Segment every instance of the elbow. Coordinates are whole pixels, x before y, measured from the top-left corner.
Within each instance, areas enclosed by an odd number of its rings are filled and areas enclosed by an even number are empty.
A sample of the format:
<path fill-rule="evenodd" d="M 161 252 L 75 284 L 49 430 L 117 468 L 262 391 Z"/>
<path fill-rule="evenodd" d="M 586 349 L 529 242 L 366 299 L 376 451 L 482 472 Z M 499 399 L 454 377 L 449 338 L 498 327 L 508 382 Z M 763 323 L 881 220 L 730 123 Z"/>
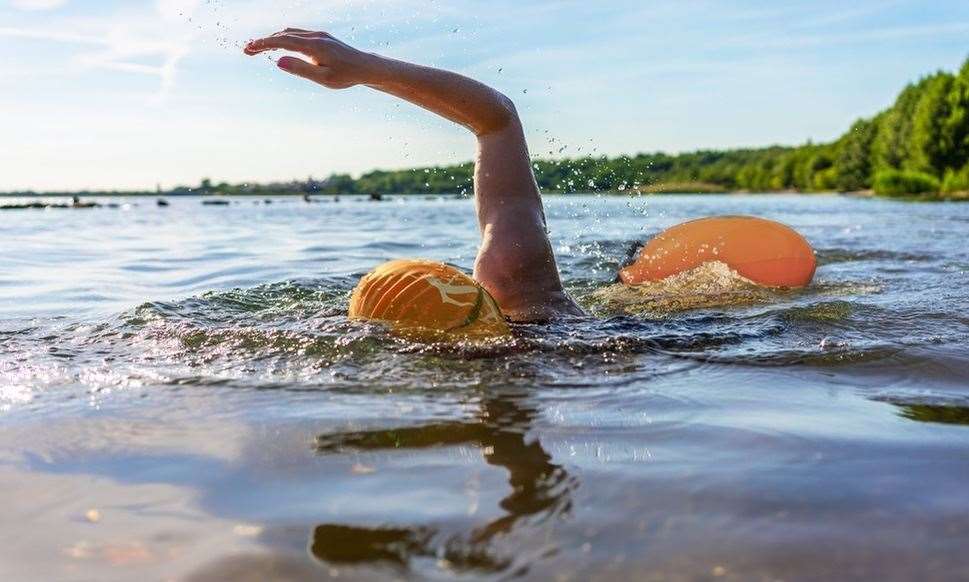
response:
<path fill-rule="evenodd" d="M 514 103 L 510 98 L 503 94 L 496 91 L 493 106 L 481 124 L 476 128 L 476 133 L 480 136 L 498 132 L 510 126 L 515 126 L 520 125 L 519 117 Z"/>
<path fill-rule="evenodd" d="M 516 107 L 512 99 L 502 93 L 498 92 L 496 96 L 497 100 L 496 107 L 499 113 L 498 115 L 503 119 L 506 124 L 518 120 L 518 115 Z"/>

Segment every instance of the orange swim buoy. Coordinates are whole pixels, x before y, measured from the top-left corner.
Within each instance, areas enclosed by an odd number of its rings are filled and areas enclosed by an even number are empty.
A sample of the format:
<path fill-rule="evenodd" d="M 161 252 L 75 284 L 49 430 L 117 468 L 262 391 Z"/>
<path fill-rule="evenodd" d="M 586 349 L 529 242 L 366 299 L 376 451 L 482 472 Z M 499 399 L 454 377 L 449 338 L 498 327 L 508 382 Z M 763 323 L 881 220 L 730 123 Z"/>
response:
<path fill-rule="evenodd" d="M 761 218 L 742 216 L 723 216 L 693 220 L 667 229 L 644 245 L 634 262 L 620 271 L 620 278 L 624 283 L 634 285 L 662 279 L 697 267 L 706 262 L 721 261 L 744 277 L 758 284 L 773 287 L 804 287 L 810 283 L 816 268 L 816 261 L 812 247 L 801 235 L 786 225 Z"/>
<path fill-rule="evenodd" d="M 349 317 L 392 322 L 398 329 L 413 330 L 426 330 L 466 337 L 493 337 L 511 333 L 497 304 L 487 291 L 469 276 L 446 264 L 426 260 L 400 259 L 382 264 L 362 278 L 354 290 L 350 302 Z"/>

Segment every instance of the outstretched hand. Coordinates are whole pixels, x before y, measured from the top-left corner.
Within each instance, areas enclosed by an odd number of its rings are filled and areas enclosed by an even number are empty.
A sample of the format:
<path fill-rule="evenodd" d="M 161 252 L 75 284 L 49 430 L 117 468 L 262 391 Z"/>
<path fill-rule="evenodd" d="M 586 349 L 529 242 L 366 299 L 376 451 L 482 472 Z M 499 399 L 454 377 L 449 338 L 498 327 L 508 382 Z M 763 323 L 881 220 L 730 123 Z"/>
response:
<path fill-rule="evenodd" d="M 249 56 L 279 49 L 295 52 L 304 55 L 306 59 L 288 56 L 281 57 L 277 64 L 282 70 L 307 79 L 332 89 L 343 89 L 366 82 L 368 54 L 351 47 L 326 32 L 310 31 L 293 28 L 288 28 L 270 36 L 250 41 L 243 50 Z"/>

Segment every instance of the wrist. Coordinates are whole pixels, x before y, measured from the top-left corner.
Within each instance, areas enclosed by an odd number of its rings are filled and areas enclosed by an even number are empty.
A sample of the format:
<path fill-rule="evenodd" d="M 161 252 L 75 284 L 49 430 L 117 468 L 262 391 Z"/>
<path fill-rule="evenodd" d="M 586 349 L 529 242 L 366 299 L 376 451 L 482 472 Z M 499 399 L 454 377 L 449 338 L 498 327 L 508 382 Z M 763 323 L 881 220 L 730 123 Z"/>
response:
<path fill-rule="evenodd" d="M 386 76 L 386 59 L 378 54 L 360 51 L 357 69 L 357 84 L 372 86 L 378 86 Z"/>

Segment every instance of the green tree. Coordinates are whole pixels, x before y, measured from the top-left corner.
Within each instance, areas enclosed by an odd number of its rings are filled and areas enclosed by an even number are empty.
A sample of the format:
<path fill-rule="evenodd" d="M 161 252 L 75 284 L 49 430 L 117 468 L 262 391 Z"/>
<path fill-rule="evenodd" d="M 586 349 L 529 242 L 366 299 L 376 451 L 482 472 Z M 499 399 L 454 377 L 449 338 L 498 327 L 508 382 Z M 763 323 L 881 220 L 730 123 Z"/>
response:
<path fill-rule="evenodd" d="M 904 196 L 927 193 L 931 194 L 939 192 L 941 187 L 939 180 L 934 175 L 913 171 L 903 171 L 887 169 L 878 172 L 875 177 L 873 186 L 876 193 L 886 196 Z"/>
<path fill-rule="evenodd" d="M 946 168 L 963 168 L 969 161 L 969 59 L 967 59 L 958 73 L 953 79 L 948 96 L 948 116 L 941 125 L 945 143 L 949 146 L 949 154 L 945 159 Z"/>
<path fill-rule="evenodd" d="M 957 193 L 965 193 L 969 192 L 969 163 L 960 170 L 948 169 L 945 174 L 941 187 L 941 191 L 948 194 Z"/>
<path fill-rule="evenodd" d="M 870 187 L 872 167 L 871 161 L 872 151 L 872 144 L 875 138 L 878 127 L 878 117 L 874 120 L 860 119 L 854 123 L 849 131 L 838 142 L 836 148 L 837 152 L 834 163 L 835 173 L 835 180 L 834 187 L 842 191 L 851 191 L 860 190 Z"/>
<path fill-rule="evenodd" d="M 920 84 L 921 90 L 913 112 L 909 158 L 902 166 L 912 170 L 941 176 L 949 165 L 953 147 L 947 135 L 941 129 L 949 118 L 949 97 L 953 81 L 953 75 L 941 72 L 926 79 Z"/>
<path fill-rule="evenodd" d="M 343 194 L 350 194 L 356 192 L 356 182 L 349 174 L 335 174 L 327 178 L 320 187 L 319 191 L 324 194 L 336 195 Z"/>
<path fill-rule="evenodd" d="M 918 101 L 920 90 L 918 86 L 910 84 L 901 93 L 893 106 L 882 117 L 872 148 L 873 152 L 872 161 L 873 170 L 877 171 L 885 169 L 901 169 L 910 156 L 910 146 L 912 122 L 912 116 Z"/>

